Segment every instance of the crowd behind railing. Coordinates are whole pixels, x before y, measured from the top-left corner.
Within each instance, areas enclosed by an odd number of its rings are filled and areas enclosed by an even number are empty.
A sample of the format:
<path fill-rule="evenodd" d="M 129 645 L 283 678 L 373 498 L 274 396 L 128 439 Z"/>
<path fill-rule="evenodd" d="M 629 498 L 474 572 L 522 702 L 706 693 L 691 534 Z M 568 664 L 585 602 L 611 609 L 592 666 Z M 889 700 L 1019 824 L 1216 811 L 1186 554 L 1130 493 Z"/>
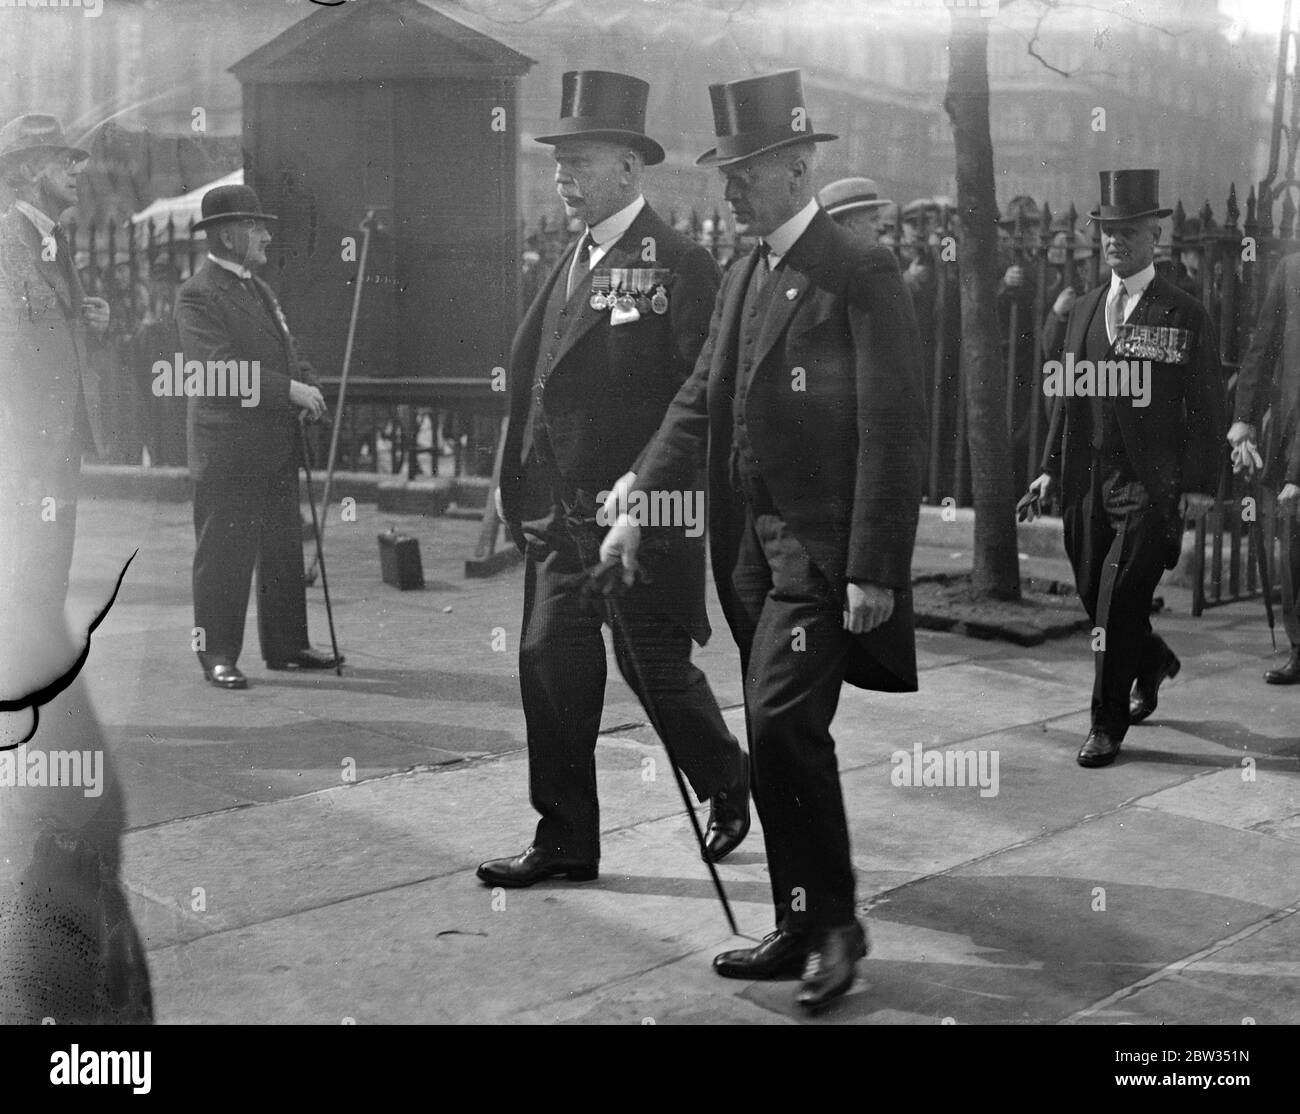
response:
<path fill-rule="evenodd" d="M 203 240 L 172 220 L 163 225 L 73 228 L 77 264 L 87 290 L 108 299 L 112 312 L 107 357 L 117 372 L 111 394 L 116 435 L 110 463 L 184 464 L 185 456 L 184 399 L 153 396 L 151 368 L 157 359 L 171 360 L 179 344 L 172 316 L 177 288 L 203 260 Z M 1012 199 L 999 223 L 998 310 L 1006 384 L 1006 424 L 1017 488 L 1035 475 L 1047 427 L 1047 406 L 1041 389 L 1043 325 L 1066 285 L 1081 293 L 1106 277 L 1096 225 L 1080 217 L 1073 205 L 1060 212 L 1025 196 Z M 930 424 L 925 496 L 932 504 L 952 496 L 960 506 L 971 503 L 966 416 L 960 357 L 961 220 L 950 198 L 933 196 L 885 211 L 878 240 L 896 254 L 920 324 Z M 1179 202 L 1157 254 L 1157 269 L 1206 304 L 1217 327 L 1225 374 L 1235 374 L 1273 265 L 1293 244 L 1294 211 L 1287 209 L 1276 232 L 1257 219 L 1252 189 L 1243 223 L 1233 188 L 1219 222 L 1208 202 L 1192 217 Z M 356 469 L 427 474 L 441 470 L 484 472 L 494 438 L 487 426 L 449 405 L 446 409 L 393 405 L 359 407 L 346 416 L 341 464 Z M 533 229 L 521 228 L 520 308 L 528 304 L 575 234 L 564 220 L 543 218 Z M 751 249 L 752 241 L 734 235 L 719 213 L 668 214 L 670 223 L 706 247 L 724 270 Z"/>

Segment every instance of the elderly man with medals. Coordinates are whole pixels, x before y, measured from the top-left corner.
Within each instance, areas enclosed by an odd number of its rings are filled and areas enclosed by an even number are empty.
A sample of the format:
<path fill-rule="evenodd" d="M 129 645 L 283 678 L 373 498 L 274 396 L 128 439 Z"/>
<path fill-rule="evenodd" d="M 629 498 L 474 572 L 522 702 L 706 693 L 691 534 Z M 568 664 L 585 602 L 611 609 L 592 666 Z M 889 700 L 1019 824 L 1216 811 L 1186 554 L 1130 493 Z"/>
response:
<path fill-rule="evenodd" d="M 1052 490 L 1059 489 L 1066 550 L 1072 564 L 1080 597 L 1093 623 L 1094 680 L 1090 731 L 1076 758 L 1081 767 L 1099 767 L 1114 762 L 1130 725 L 1147 719 L 1156 709 L 1160 684 L 1178 673 L 1182 663 L 1150 624 L 1151 599 L 1164 571 L 1178 562 L 1186 514 L 1217 491 L 1226 421 L 1217 336 L 1204 306 L 1155 272 L 1154 255 L 1162 219 L 1172 213 L 1158 203 L 1158 170 L 1102 171 L 1100 204 L 1088 217 L 1098 223 L 1110 281 L 1077 298 L 1066 323 L 1058 323 L 1044 340 L 1044 353 L 1066 363 L 1043 372 L 1045 388 L 1056 395 L 1039 477 L 1030 484 L 1031 508 Z"/>
<path fill-rule="evenodd" d="M 521 854 L 482 863 L 477 876 L 491 886 L 524 887 L 546 879 L 591 880 L 598 876 L 601 833 L 594 760 L 607 672 L 601 613 L 580 601 L 569 588 L 574 578 L 595 564 L 605 527 L 604 503 L 644 450 L 704 343 L 719 276 L 710 254 L 669 227 L 647 204 L 640 189 L 643 167 L 663 162 L 664 150 L 644 132 L 648 84 L 630 75 L 590 70 L 564 74 L 560 124 L 538 141 L 554 146 L 556 185 L 569 216 L 585 223 L 585 231 L 546 280 L 516 333 L 511 359 L 511 405 L 498 497 L 498 511 L 526 556 L 523 618 L 519 656 L 521 693 L 527 726 L 531 802 L 540 816 L 532 842 Z M 680 523 L 657 523 L 651 576 L 624 597 L 612 636 L 618 668 L 638 697 L 671 737 L 672 750 L 699 800 L 710 802 L 705 858 L 716 863 L 740 843 L 750 827 L 748 758 L 726 726 L 706 679 L 690 660 L 692 639 L 702 645 L 710 634 L 704 600 L 703 521 L 693 530 Z M 692 473 L 664 504 L 703 511 L 702 485 Z"/>

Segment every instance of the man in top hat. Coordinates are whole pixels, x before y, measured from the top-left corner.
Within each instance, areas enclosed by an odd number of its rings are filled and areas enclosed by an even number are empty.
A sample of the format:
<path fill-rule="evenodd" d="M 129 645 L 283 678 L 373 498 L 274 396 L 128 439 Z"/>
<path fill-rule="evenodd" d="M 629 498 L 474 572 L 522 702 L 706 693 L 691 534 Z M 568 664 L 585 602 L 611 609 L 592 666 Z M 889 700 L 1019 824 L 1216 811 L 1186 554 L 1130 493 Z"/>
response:
<path fill-rule="evenodd" d="M 1238 379 L 1234 403 L 1234 419 L 1227 435 L 1238 470 L 1252 471 L 1261 425 L 1263 430 L 1261 483 L 1275 493 L 1279 509 L 1290 513 L 1276 525 L 1283 544 L 1284 626 L 1291 646 L 1287 663 L 1264 673 L 1265 682 L 1276 685 L 1300 685 L 1300 617 L 1296 605 L 1296 586 L 1300 581 L 1300 499 L 1300 347 L 1300 255 L 1290 254 L 1279 262 L 1270 283 L 1255 331 Z"/>
<path fill-rule="evenodd" d="M 1058 341 L 1045 354 L 1065 363 L 1054 382 L 1050 363 L 1044 370 L 1045 390 L 1056 395 L 1040 474 L 1029 487 L 1042 497 L 1058 489 L 1067 551 L 1082 601 L 1093 623 L 1094 671 L 1091 729 L 1076 758 L 1081 767 L 1099 767 L 1113 763 L 1130 724 L 1144 721 L 1156 708 L 1160 684 L 1180 671 L 1179 659 L 1150 625 L 1152 595 L 1165 569 L 1178 561 L 1186 515 L 1217 491 L 1226 423 L 1217 338 L 1205 307 L 1156 273 L 1153 260 L 1162 220 L 1172 212 L 1158 205 L 1158 170 L 1101 171 L 1101 203 L 1088 217 L 1100 224 L 1102 249 L 1112 273 L 1110 281 L 1077 298 Z"/>
<path fill-rule="evenodd" d="M 540 816 L 532 843 L 522 854 L 481 864 L 477 876 L 490 885 L 527 886 L 548 877 L 588 880 L 598 876 L 600 830 L 594 755 L 600 724 L 607 668 L 600 613 L 583 607 L 568 588 L 573 577 L 595 564 L 605 527 L 604 503 L 644 449 L 704 343 L 719 277 L 709 253 L 669 227 L 646 203 L 641 188 L 643 167 L 663 162 L 664 150 L 644 132 L 648 84 L 634 77 L 599 70 L 564 74 L 560 123 L 538 141 L 554 147 L 556 186 L 569 216 L 586 227 L 543 284 L 515 335 L 511 361 L 511 408 L 499 490 L 499 512 L 527 558 L 519 661 L 521 692 L 527 726 L 531 802 Z M 690 661 L 692 638 L 702 645 L 710 634 L 704 599 L 703 491 L 694 474 L 682 475 L 675 502 L 691 519 L 656 528 L 651 579 L 634 587 L 620 605 L 631 646 L 617 627 L 612 636 L 619 670 L 644 704 L 656 708 L 674 753 L 699 799 L 711 801 L 705 856 L 717 862 L 742 841 L 750 825 L 748 760 L 729 730 L 704 676 Z M 650 691 L 642 692 L 628 656 L 635 655 Z"/>
<path fill-rule="evenodd" d="M 206 678 L 220 689 L 245 689 L 248 681 L 238 667 L 254 566 L 258 577 L 258 629 L 262 655 L 270 669 L 324 669 L 336 666 L 333 653 L 312 648 L 308 640 L 298 486 L 300 421 L 321 419 L 327 409 L 314 372 L 300 354 L 273 292 L 252 270 L 264 266 L 271 235 L 266 223 L 278 219 L 262 211 L 254 190 L 241 184 L 213 188 L 204 195 L 194 231 L 206 231 L 208 252 L 205 264 L 178 292 L 176 315 L 183 359 L 201 363 L 206 373 L 201 392 L 192 395 L 186 382 L 189 468 L 194 484 L 195 555 L 193 568 L 196 650 Z M 254 389 L 233 393 L 210 369 L 233 361 L 246 362 L 253 375 Z"/>
<path fill-rule="evenodd" d="M 61 620 L 73 551 L 81 457 L 88 446 L 104 453 L 109 440 L 97 352 L 111 319 L 107 301 L 86 295 L 74 264 L 73 249 L 60 218 L 77 203 L 78 174 L 90 153 L 68 144 L 58 119 L 45 114 L 26 114 L 0 128 L 0 178 L 15 199 L 0 219 L 0 541 L 0 579 L 21 589 L 21 603 Z"/>
<path fill-rule="evenodd" d="M 876 183 L 871 178 L 851 177 L 838 180 L 824 187 L 818 195 L 819 204 L 836 222 L 869 246 L 875 246 L 881 233 L 880 221 L 884 210 L 893 204 L 893 200 L 880 198 Z"/>
<path fill-rule="evenodd" d="M 855 881 L 831 724 L 843 682 L 878 691 L 903 692 L 917 689 L 910 565 L 920 502 L 924 419 L 916 321 L 893 254 L 883 247 L 869 247 L 837 225 L 817 204 L 812 178 L 818 143 L 836 138 L 812 128 L 798 70 L 709 86 L 718 144 L 697 161 L 720 169 L 737 232 L 759 237 L 758 248 L 727 272 L 695 372 L 674 400 L 636 476 L 634 490 L 673 489 L 691 475 L 703 455 L 709 470 L 710 543 L 716 587 L 741 655 L 755 799 L 764 832 L 777 927 L 758 947 L 723 953 L 713 963 L 720 976 L 747 979 L 804 978 L 798 1002 L 815 1011 L 848 990 L 868 941 L 855 911 Z M 611 531 L 601 550 L 634 571 L 643 545 L 640 526 L 625 514 Z"/>

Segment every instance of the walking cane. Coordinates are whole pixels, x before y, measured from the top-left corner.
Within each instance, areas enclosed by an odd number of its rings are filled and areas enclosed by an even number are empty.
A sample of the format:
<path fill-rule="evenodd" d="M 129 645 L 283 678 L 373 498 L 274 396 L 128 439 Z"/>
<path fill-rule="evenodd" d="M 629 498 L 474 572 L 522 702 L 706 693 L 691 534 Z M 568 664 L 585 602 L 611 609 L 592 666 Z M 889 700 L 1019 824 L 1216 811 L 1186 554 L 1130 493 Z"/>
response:
<path fill-rule="evenodd" d="M 704 835 L 690 798 L 687 787 L 639 661 L 618 601 L 618 591 L 622 586 L 622 566 L 616 558 L 587 569 L 581 580 L 580 589 L 584 594 L 602 596 L 608 605 L 615 628 L 621 638 L 653 729 L 662 743 L 693 829 L 697 844 L 733 935 L 740 935 L 732 910 L 714 863 L 707 858 Z"/>
<path fill-rule="evenodd" d="M 1274 505 L 1276 509 L 1275 526 L 1280 542 L 1280 573 L 1284 629 L 1293 648 L 1300 644 L 1300 622 L 1297 618 L 1296 609 L 1295 586 L 1292 574 L 1292 517 L 1295 512 L 1291 507 L 1279 505 L 1275 500 Z"/>
<path fill-rule="evenodd" d="M 336 403 L 327 464 L 327 471 L 323 493 L 321 533 L 327 520 L 329 503 L 335 466 L 348 377 L 365 274 L 368 251 L 375 215 L 375 209 L 369 209 L 360 225 L 363 239 L 355 285 L 353 302 L 340 377 L 338 397 Z M 310 586 L 314 584 L 317 566 L 320 562 L 318 549 L 318 555 L 305 575 L 305 583 Z"/>
<path fill-rule="evenodd" d="M 330 635 L 336 675 L 341 677 L 341 667 L 323 554 L 322 533 L 322 525 L 318 519 L 312 488 L 311 475 L 313 465 L 311 452 L 304 425 L 300 420 L 299 425 L 301 443 L 304 455 L 304 467 L 307 491 L 316 546 L 316 561 L 319 566 Z"/>
<path fill-rule="evenodd" d="M 1264 505 L 1262 484 L 1257 481 L 1252 486 L 1255 498 L 1256 514 L 1251 524 L 1267 622 L 1274 652 L 1276 649 L 1275 617 L 1272 598 L 1271 551 L 1271 537 L 1266 538 L 1266 532 L 1263 528 Z M 1276 525 L 1276 514 L 1273 521 Z M 1266 540 L 1270 543 L 1266 547 Z"/>

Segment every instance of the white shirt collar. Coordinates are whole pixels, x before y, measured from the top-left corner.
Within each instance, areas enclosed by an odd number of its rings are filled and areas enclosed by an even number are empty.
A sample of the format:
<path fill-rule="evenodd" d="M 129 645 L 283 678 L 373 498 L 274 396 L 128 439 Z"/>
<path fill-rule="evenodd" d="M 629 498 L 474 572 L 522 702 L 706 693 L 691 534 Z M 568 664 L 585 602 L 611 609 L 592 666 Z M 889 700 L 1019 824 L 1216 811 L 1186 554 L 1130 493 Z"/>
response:
<path fill-rule="evenodd" d="M 207 255 L 207 259 L 243 280 L 251 279 L 252 275 L 248 268 L 217 256 L 208 251 Z"/>
<path fill-rule="evenodd" d="M 589 251 L 590 266 L 594 268 L 597 263 L 624 234 L 640 213 L 646 203 L 643 195 L 639 195 L 634 201 L 620 210 L 588 229 L 594 245 Z"/>
<path fill-rule="evenodd" d="M 1155 267 L 1153 262 L 1140 271 L 1123 279 L 1117 273 L 1112 272 L 1110 289 L 1108 297 L 1112 299 L 1118 298 L 1119 290 L 1121 283 L 1128 294 L 1128 301 L 1125 308 L 1132 308 L 1140 298 L 1155 276 Z"/>
<path fill-rule="evenodd" d="M 770 247 L 769 262 L 773 270 L 779 262 L 791 249 L 813 220 L 819 207 L 815 198 L 791 218 L 768 235 L 762 238 Z"/>
<path fill-rule="evenodd" d="M 16 208 L 27 217 L 41 235 L 43 239 L 51 236 L 56 224 L 49 216 L 26 201 L 19 200 L 14 203 Z"/>

